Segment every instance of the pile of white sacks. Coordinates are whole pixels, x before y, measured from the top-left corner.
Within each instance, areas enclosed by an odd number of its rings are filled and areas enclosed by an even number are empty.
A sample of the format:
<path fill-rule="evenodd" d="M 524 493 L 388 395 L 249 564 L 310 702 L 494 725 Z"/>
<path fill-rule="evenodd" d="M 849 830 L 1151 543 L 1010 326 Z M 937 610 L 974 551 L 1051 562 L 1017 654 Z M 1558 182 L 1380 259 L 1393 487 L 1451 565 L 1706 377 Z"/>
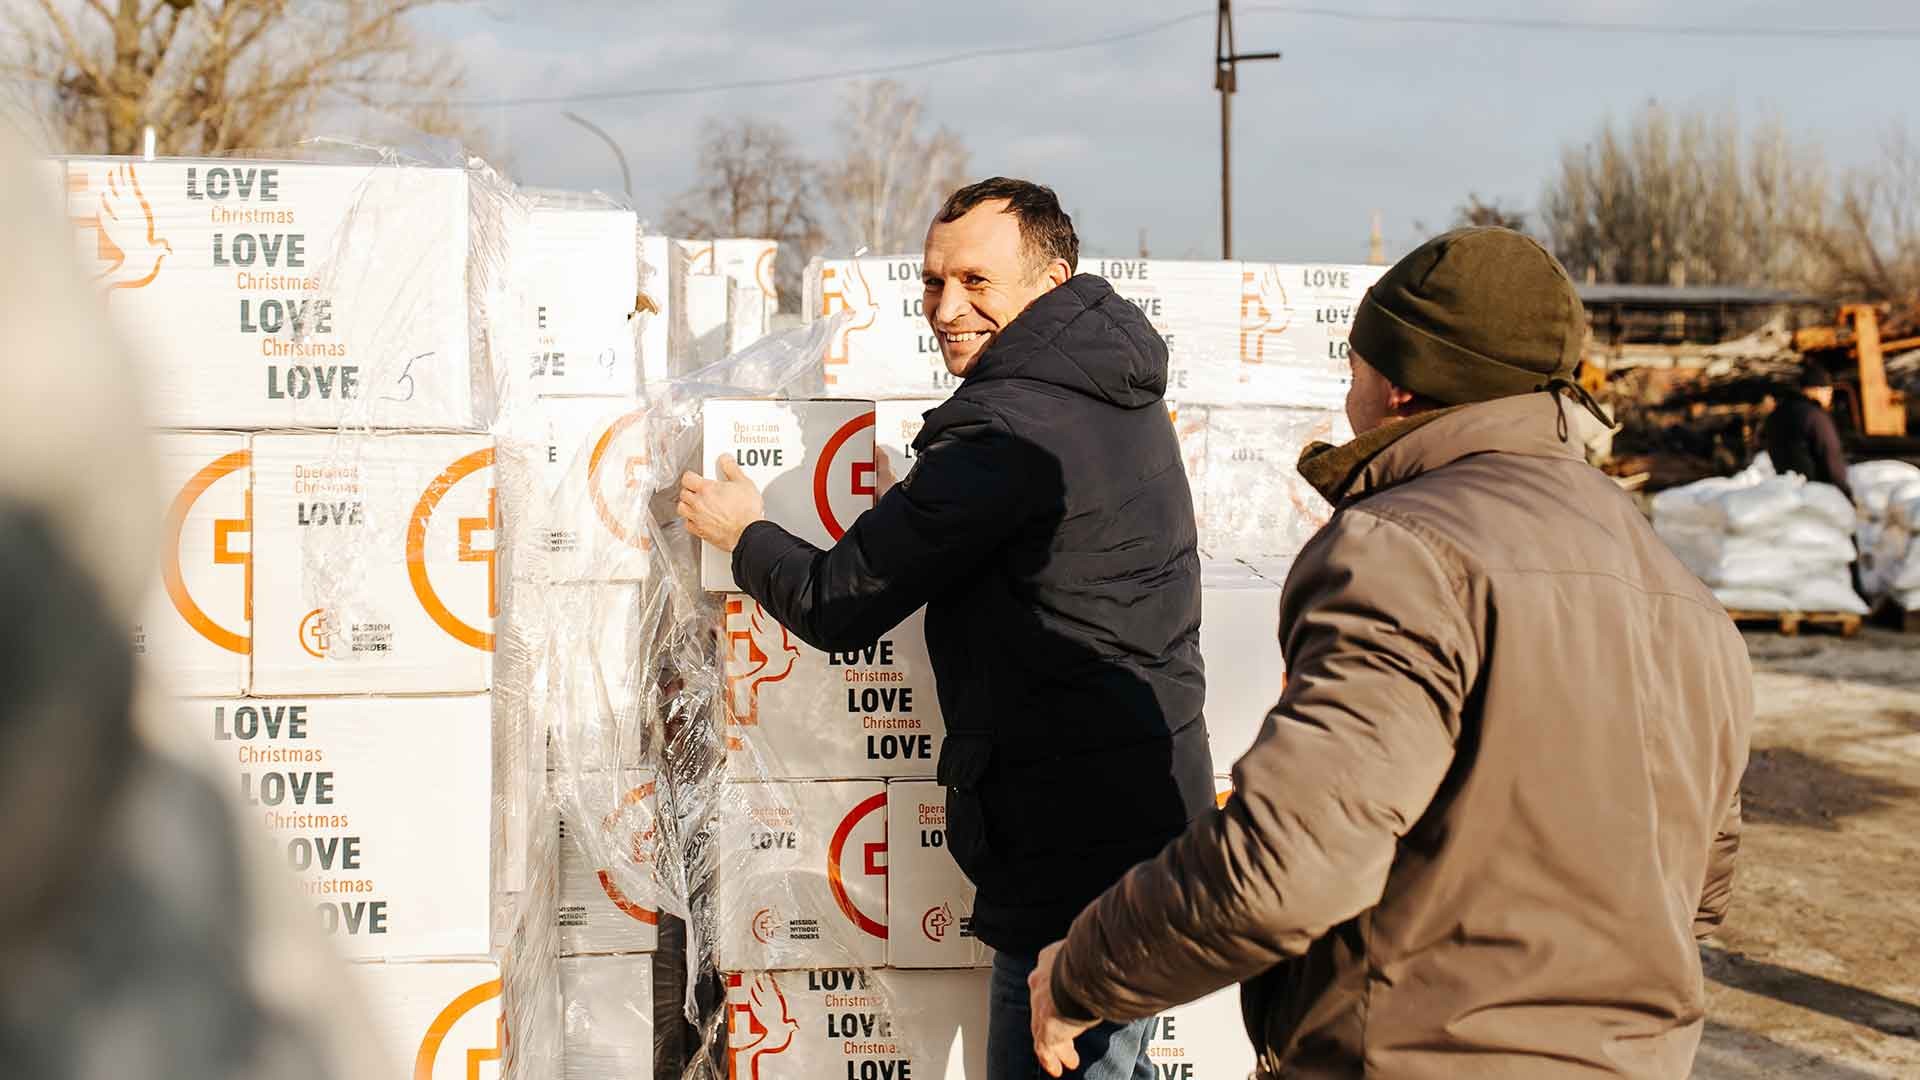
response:
<path fill-rule="evenodd" d="M 1692 572 L 1708 585 L 1726 608 L 1745 611 L 1867 614 L 1867 605 L 1853 589 L 1850 565 L 1855 559 L 1856 508 L 1836 486 L 1808 481 L 1797 474 L 1777 474 L 1764 452 L 1751 466 L 1732 477 L 1709 479 L 1660 493 L 1653 500 L 1654 529 Z"/>
<path fill-rule="evenodd" d="M 1851 466 L 1848 474 L 1858 505 L 1857 539 L 1859 543 L 1862 585 L 1868 596 L 1877 602 L 1886 601 L 1905 611 L 1920 610 L 1920 468 L 1902 461 L 1872 461 Z"/>

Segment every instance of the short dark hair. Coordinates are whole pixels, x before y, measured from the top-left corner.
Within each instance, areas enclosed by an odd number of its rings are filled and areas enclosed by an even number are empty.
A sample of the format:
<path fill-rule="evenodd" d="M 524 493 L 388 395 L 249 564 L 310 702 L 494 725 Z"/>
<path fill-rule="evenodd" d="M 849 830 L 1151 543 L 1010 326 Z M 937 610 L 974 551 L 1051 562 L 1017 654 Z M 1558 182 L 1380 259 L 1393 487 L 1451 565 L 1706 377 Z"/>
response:
<path fill-rule="evenodd" d="M 1803 367 L 1798 379 L 1798 385 L 1801 390 L 1828 387 L 1833 385 L 1832 375 L 1825 369 L 1813 363 L 1807 363 Z"/>
<path fill-rule="evenodd" d="M 1048 187 L 1023 180 L 995 176 L 958 189 L 947 198 L 936 217 L 936 223 L 951 223 L 986 201 L 1007 200 L 1007 211 L 1018 220 L 1023 246 L 1034 263 L 1041 263 L 1057 258 L 1066 262 L 1071 272 L 1077 272 L 1079 242 L 1069 215 L 1064 212 L 1055 193 Z"/>

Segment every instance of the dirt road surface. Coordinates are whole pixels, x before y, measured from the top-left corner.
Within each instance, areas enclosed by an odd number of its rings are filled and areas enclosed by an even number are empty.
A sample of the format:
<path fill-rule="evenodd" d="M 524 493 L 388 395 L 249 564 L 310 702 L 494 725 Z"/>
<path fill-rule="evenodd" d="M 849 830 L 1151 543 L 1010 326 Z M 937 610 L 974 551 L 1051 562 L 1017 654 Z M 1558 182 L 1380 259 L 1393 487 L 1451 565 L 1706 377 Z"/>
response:
<path fill-rule="evenodd" d="M 1747 639 L 1755 667 L 1757 719 L 1751 762 L 1742 787 L 1747 818 L 1731 913 L 1719 936 L 1702 950 L 1708 979 L 1709 1026 L 1695 1066 L 1697 1080 L 1748 1080 L 1752 1078 L 1920 1078 L 1920 636 L 1868 629 L 1854 639 L 1751 633 Z"/>

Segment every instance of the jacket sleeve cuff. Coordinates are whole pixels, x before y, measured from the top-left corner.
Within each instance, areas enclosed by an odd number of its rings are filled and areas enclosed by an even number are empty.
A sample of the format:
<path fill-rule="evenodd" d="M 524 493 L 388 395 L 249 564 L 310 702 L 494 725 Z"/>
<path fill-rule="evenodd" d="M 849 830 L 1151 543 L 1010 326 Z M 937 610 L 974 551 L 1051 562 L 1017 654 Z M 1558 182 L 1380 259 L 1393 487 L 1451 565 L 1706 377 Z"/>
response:
<path fill-rule="evenodd" d="M 1095 1022 L 1100 1018 L 1074 994 L 1070 984 L 1068 950 L 1064 948 L 1055 957 L 1055 965 L 1050 982 L 1055 1011 L 1062 1019 L 1079 1023 Z"/>
<path fill-rule="evenodd" d="M 771 573 L 773 565 L 788 545 L 783 543 L 784 531 L 768 519 L 752 522 L 743 532 L 732 554 L 731 568 L 735 583 L 740 589 L 759 600 L 765 600 L 752 584 L 764 581 Z"/>

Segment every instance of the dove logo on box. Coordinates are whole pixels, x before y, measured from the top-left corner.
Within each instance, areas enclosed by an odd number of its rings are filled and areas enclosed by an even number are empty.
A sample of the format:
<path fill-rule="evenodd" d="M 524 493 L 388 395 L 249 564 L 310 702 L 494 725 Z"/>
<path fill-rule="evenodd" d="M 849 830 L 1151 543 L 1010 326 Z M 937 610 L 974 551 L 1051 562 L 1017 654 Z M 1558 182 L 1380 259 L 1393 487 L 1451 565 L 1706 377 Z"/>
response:
<path fill-rule="evenodd" d="M 108 290 L 139 289 L 155 282 L 167 257 L 172 254 L 172 245 L 159 235 L 153 207 L 142 188 L 135 165 L 126 162 L 107 171 L 103 183 L 94 186 L 85 172 L 69 175 L 69 206 L 81 209 L 71 217 L 84 242 L 90 236 L 93 249 L 88 253 L 97 263 L 95 278 Z"/>

